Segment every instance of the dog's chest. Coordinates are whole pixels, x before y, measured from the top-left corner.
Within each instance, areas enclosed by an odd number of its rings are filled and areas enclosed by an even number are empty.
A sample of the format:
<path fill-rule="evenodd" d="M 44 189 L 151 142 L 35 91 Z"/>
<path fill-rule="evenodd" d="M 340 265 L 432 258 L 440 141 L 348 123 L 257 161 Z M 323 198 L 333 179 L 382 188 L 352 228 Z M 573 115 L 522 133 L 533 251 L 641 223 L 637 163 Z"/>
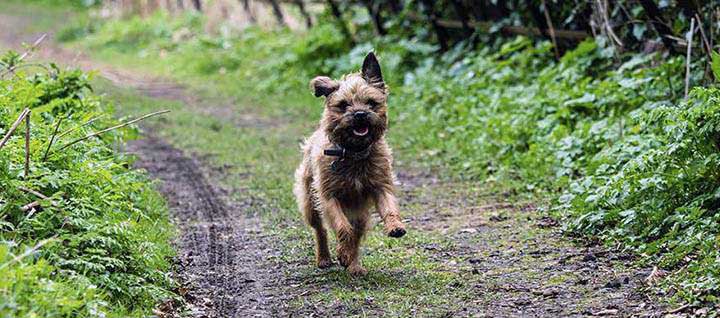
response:
<path fill-rule="evenodd" d="M 370 162 L 364 161 L 340 160 L 335 160 L 331 165 L 328 177 L 331 181 L 332 187 L 337 194 L 344 197 L 353 196 L 358 196 L 372 192 L 374 187 L 374 180 L 378 178 L 374 174 L 373 166 Z"/>

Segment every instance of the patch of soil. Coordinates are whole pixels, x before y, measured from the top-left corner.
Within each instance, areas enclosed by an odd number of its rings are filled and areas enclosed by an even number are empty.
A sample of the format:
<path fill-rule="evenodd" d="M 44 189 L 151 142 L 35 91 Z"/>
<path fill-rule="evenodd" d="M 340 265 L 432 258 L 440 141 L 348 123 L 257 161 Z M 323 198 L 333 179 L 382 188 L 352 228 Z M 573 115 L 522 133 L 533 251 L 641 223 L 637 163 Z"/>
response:
<path fill-rule="evenodd" d="M 408 173 L 398 173 L 399 183 L 407 185 L 400 197 L 403 210 L 419 211 L 408 216 L 408 227 L 440 233 L 451 238 L 454 243 L 450 249 L 431 247 L 426 248 L 438 261 L 445 262 L 448 270 L 459 273 L 466 280 L 462 287 L 472 290 L 473 296 L 463 300 L 460 311 L 451 313 L 451 317 L 577 317 L 598 316 L 631 317 L 661 317 L 666 312 L 656 299 L 650 299 L 645 279 L 653 272 L 651 268 L 635 268 L 629 255 L 613 252 L 598 246 L 584 246 L 568 241 L 551 220 L 537 210 L 534 204 L 500 199 L 504 195 L 495 193 L 480 193 L 467 183 L 442 181 Z"/>
<path fill-rule="evenodd" d="M 155 179 L 160 180 L 159 189 L 169 203 L 171 214 L 179 229 L 177 265 L 179 279 L 182 285 L 180 293 L 184 295 L 189 305 L 190 314 L 195 317 L 262 317 L 285 314 L 288 310 L 287 301 L 293 295 L 284 293 L 284 289 L 287 284 L 285 275 L 277 267 L 272 258 L 277 252 L 272 239 L 263 233 L 257 220 L 248 217 L 247 212 L 256 202 L 251 201 L 228 204 L 221 191 L 209 182 L 197 160 L 152 135 L 128 143 L 127 151 L 137 155 L 136 167 L 144 169 Z"/>

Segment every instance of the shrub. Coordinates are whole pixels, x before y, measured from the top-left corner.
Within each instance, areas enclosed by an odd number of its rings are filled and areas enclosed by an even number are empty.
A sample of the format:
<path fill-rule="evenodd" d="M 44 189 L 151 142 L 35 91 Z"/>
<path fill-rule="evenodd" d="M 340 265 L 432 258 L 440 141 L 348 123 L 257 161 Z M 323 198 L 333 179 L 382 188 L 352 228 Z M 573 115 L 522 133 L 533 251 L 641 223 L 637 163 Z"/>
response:
<path fill-rule="evenodd" d="M 82 125 L 93 118 L 113 111 L 91 92 L 87 75 L 79 71 L 64 71 L 51 64 L 46 71 L 26 76 L 27 68 L 19 67 L 15 75 L 0 68 L 7 76 L 0 80 L 0 135 L 4 136 L 23 108 L 31 107 L 30 176 L 24 177 L 24 135 L 17 131 L 0 152 L 0 295 L 0 316 L 84 317 L 89 316 L 142 316 L 149 313 L 158 301 L 172 296 L 173 283 L 167 274 L 172 253 L 169 243 L 172 233 L 164 201 L 152 188 L 145 175 L 129 168 L 133 159 L 115 151 L 115 144 L 132 135 L 132 131 L 116 131 L 78 143 L 61 151 L 60 145 L 117 122 L 107 116 L 88 125 Z M 24 212 L 21 207 L 39 198 L 23 189 L 32 189 L 48 196 L 48 200 L 40 200 L 41 208 Z M 44 156 L 55 127 L 61 121 L 60 130 L 71 132 L 56 140 L 45 161 Z M 46 243 L 23 257 L 19 256 L 40 242 Z M 6 60 L 15 53 L 8 53 Z"/>

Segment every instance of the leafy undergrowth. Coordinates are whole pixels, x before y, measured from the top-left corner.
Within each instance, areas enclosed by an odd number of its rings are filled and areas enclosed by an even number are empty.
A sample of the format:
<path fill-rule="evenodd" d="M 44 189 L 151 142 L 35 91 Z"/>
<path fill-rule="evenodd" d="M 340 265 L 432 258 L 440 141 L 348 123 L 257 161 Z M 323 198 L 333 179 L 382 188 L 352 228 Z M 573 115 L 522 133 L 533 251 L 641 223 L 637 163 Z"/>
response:
<path fill-rule="evenodd" d="M 684 299 L 717 302 L 720 285 L 720 257 L 718 239 L 720 232 L 720 173 L 717 169 L 720 165 L 720 91 L 716 88 L 695 88 L 687 101 L 676 105 L 661 105 L 640 115 L 629 123 L 638 129 L 636 133 L 601 151 L 589 160 L 587 176 L 572 183 L 559 200 L 561 209 L 572 211 L 573 218 L 568 225 L 571 230 L 587 234 L 596 235 L 623 244 L 646 256 L 660 255 L 658 265 L 662 268 L 679 268 L 668 281 Z"/>
<path fill-rule="evenodd" d="M 550 211 L 564 220 L 569 232 L 600 238 L 611 246 L 630 249 L 644 256 L 644 261 L 671 271 L 663 287 L 683 301 L 713 301 L 720 292 L 720 273 L 713 262 L 717 257 L 717 138 L 715 122 L 717 101 L 715 88 L 696 88 L 688 102 L 683 102 L 684 58 L 658 54 L 619 54 L 602 38 L 584 41 L 556 62 L 548 42 L 535 43 L 525 38 L 504 39 L 497 44 L 471 50 L 461 44 L 441 56 L 434 54 L 436 47 L 421 42 L 393 37 L 366 37 L 366 41 L 352 48 L 329 21 L 322 18 L 316 27 L 303 34 L 252 28 L 237 32 L 221 32 L 217 35 L 205 33 L 201 17 L 189 15 L 175 19 L 158 13 L 147 19 L 110 20 L 100 24 L 89 19 L 84 27 L 71 29 L 85 37 L 79 44 L 92 49 L 97 56 L 127 65 L 151 67 L 152 71 L 211 87 L 219 92 L 265 106 L 256 110 L 266 115 L 306 120 L 316 119 L 317 113 L 306 110 L 316 103 L 307 92 L 307 80 L 320 73 L 335 76 L 357 70 L 364 54 L 374 48 L 382 58 L 383 72 L 392 89 L 391 108 L 393 119 L 391 137 L 403 164 L 445 168 L 456 176 L 555 199 Z M 701 59 L 693 65 L 690 83 L 701 84 Z"/>
<path fill-rule="evenodd" d="M 110 317 L 147 316 L 160 300 L 172 297 L 173 281 L 168 275 L 173 252 L 169 244 L 172 234 L 164 201 L 141 172 L 128 169 L 133 159 L 116 151 L 119 142 L 135 134 L 132 130 L 116 130 L 65 147 L 70 142 L 98 130 L 118 123 L 108 115 L 113 109 L 92 93 L 88 75 L 76 70 L 62 70 L 55 66 L 20 64 L 17 53 L 9 52 L 0 60 L 0 136 L 5 136 L 25 107 L 31 108 L 29 176 L 25 176 L 25 123 L 21 125 L 0 151 L 0 317 Z M 31 202 L 40 203 L 35 208 L 22 209 Z M 58 136 L 49 148 L 53 135 Z M 35 191 L 47 197 L 42 199 Z"/>

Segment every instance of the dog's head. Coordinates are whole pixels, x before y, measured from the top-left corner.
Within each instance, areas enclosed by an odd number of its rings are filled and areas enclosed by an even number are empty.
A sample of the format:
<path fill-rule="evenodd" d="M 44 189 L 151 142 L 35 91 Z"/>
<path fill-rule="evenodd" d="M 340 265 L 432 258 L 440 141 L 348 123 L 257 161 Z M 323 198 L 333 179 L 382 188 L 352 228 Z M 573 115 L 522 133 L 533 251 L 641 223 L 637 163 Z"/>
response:
<path fill-rule="evenodd" d="M 310 83 L 316 97 L 322 96 L 326 97 L 325 107 L 322 124 L 331 142 L 338 144 L 347 149 L 354 150 L 363 150 L 383 136 L 387 128 L 387 88 L 383 80 L 379 63 L 372 51 L 366 56 L 360 73 L 345 75 L 341 80 L 336 80 L 323 76 L 316 77 Z"/>

